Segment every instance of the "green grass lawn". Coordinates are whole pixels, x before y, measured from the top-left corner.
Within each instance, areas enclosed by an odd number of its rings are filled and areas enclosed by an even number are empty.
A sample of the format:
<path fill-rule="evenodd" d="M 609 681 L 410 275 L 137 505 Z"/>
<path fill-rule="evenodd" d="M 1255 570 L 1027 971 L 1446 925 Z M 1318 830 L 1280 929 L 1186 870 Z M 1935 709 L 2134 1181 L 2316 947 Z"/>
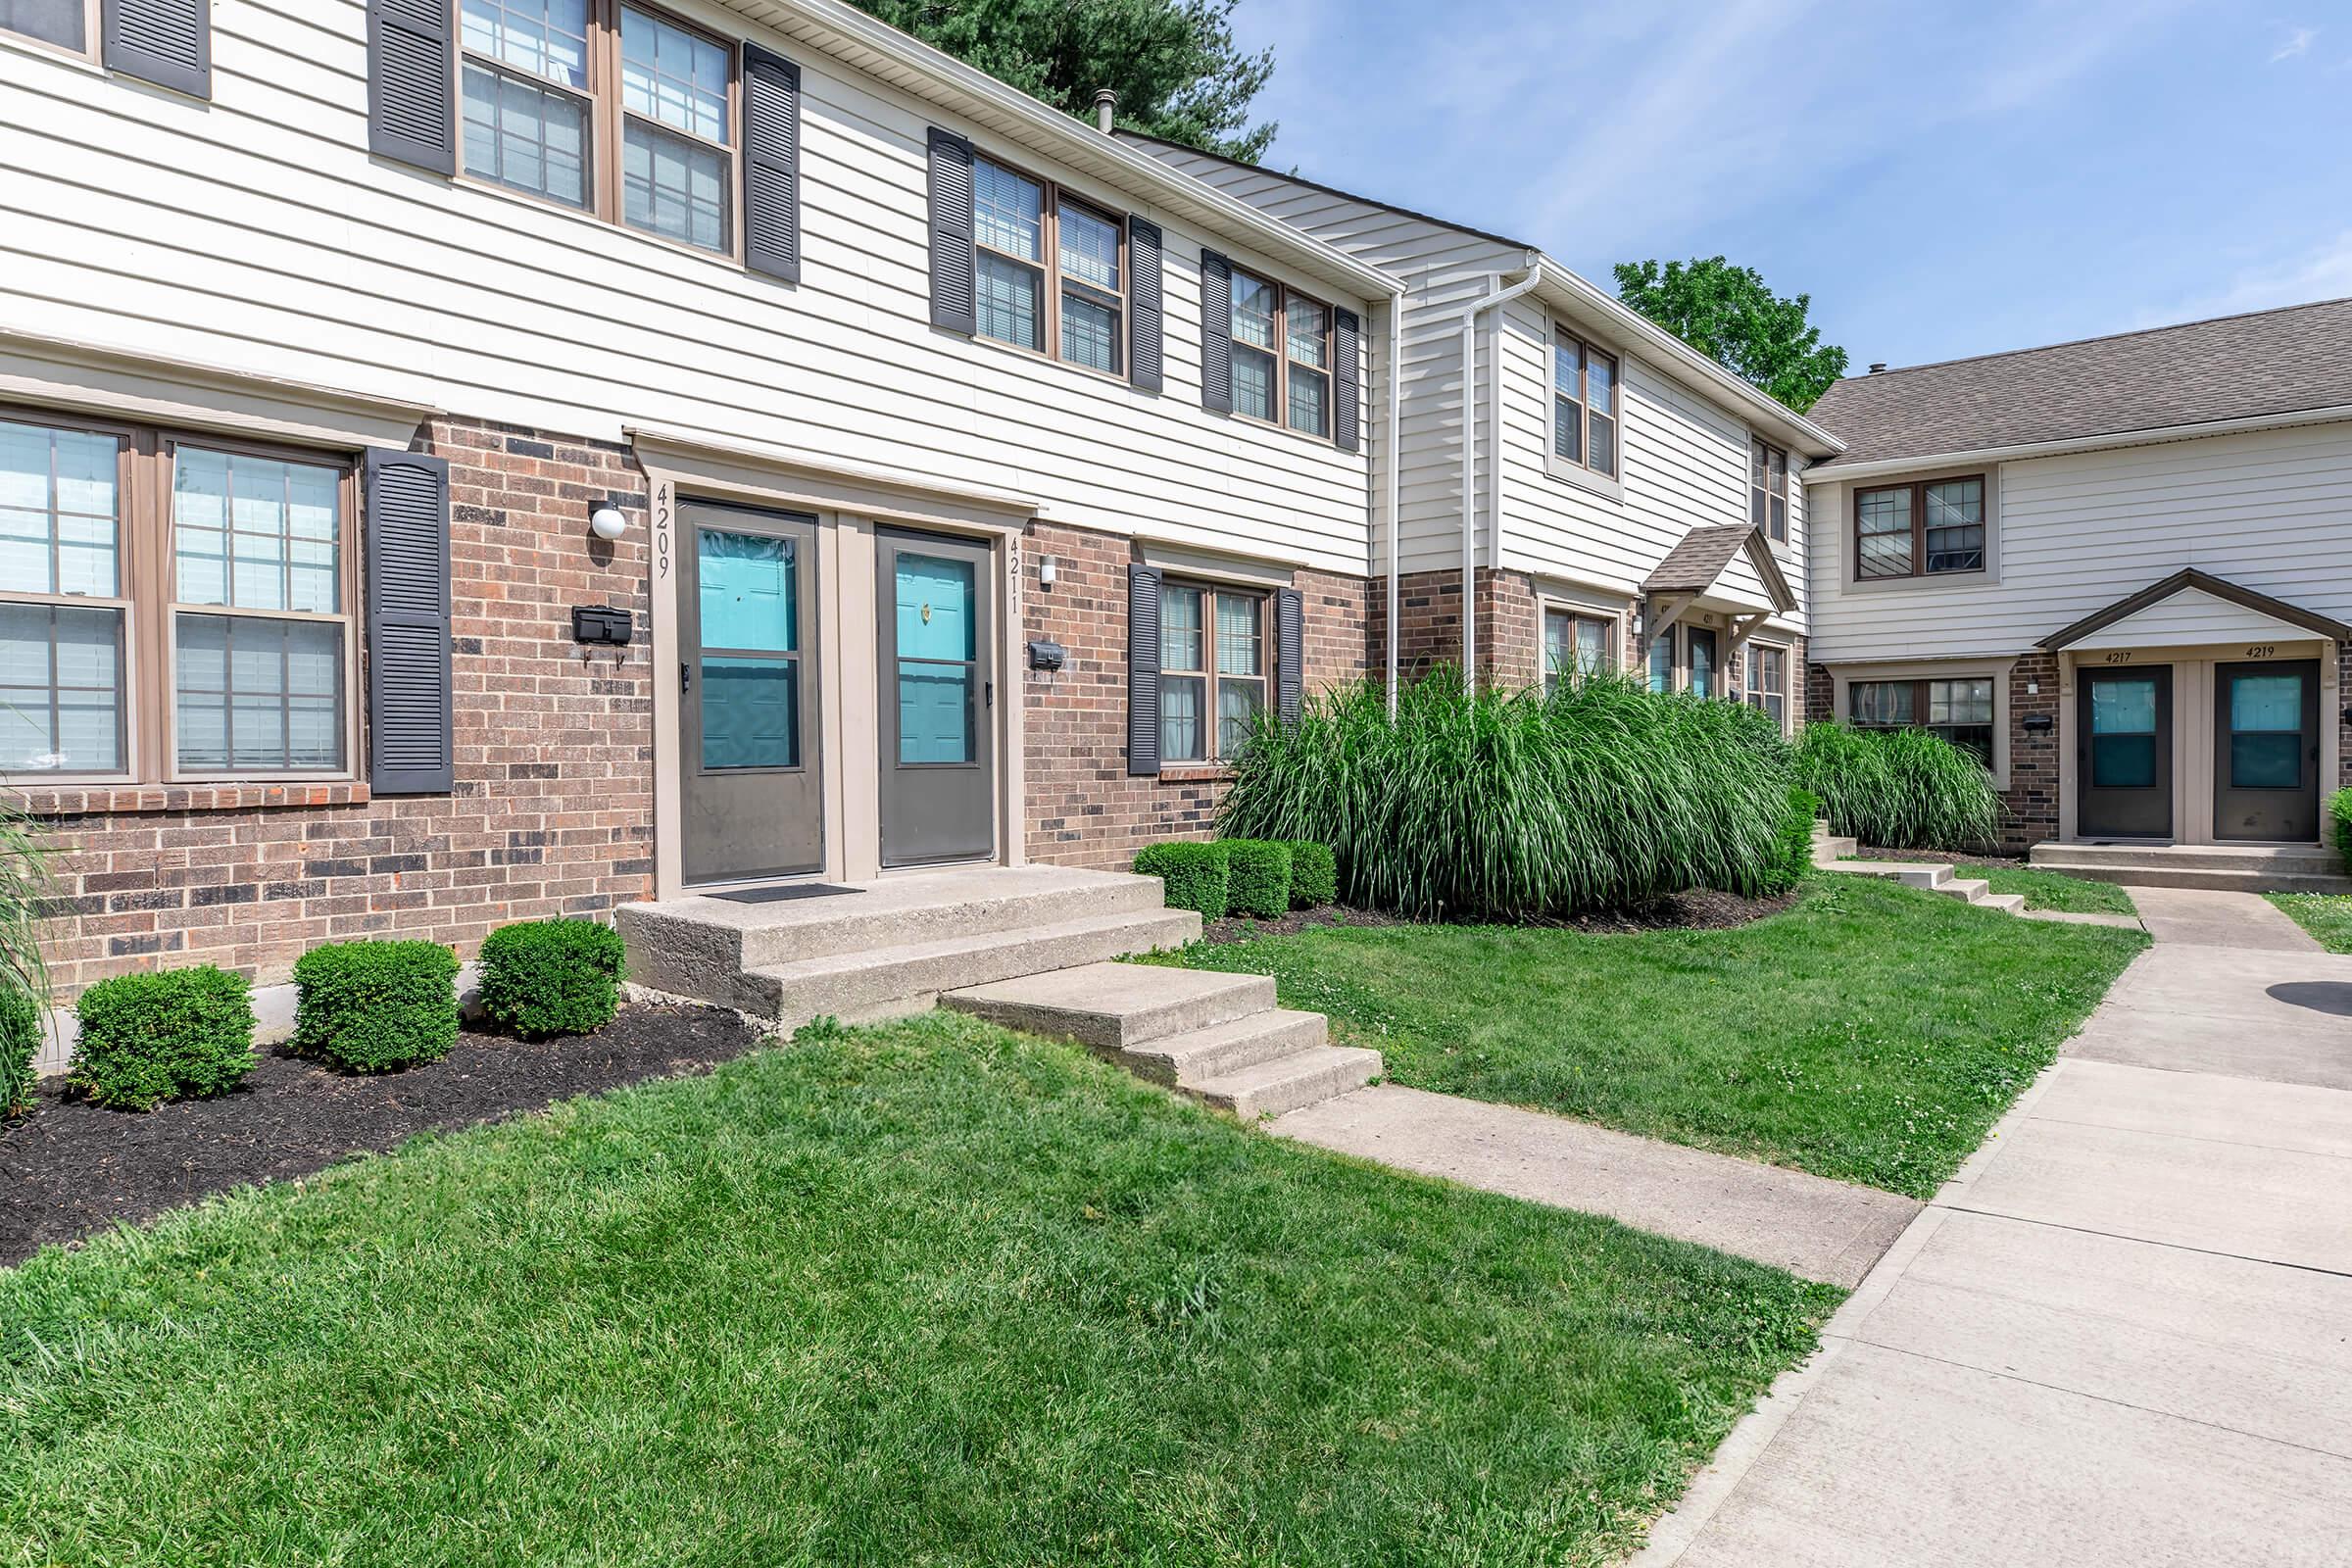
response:
<path fill-rule="evenodd" d="M 2147 941 L 2134 930 L 2024 921 L 1865 876 L 1815 876 L 1790 911 L 1739 929 L 1602 935 L 1544 928 L 1414 926 L 1318 929 L 1169 955 L 1164 962 L 1274 974 L 1287 1004 L 1331 1013 L 1344 1035 L 1384 1051 L 1393 1079 L 1424 1089 L 1547 1109 L 1628 1130 L 1926 1198 L 1950 1175 Z"/>
<path fill-rule="evenodd" d="M 2313 894 L 2267 894 L 2273 904 L 2290 916 L 2330 954 L 2352 955 L 2352 896 Z"/>
<path fill-rule="evenodd" d="M 748 1056 L 707 1077 L 650 1085 L 339 1167 L 309 1183 L 245 1192 L 0 1272 L 0 1562 L 346 1564 L 1602 1564 L 1631 1544 L 1774 1376 L 1810 1348 L 1838 1291 L 1600 1220 L 1407 1177 L 1269 1138 L 1173 1099 L 1069 1048 L 941 1015 Z"/>
<path fill-rule="evenodd" d="M 1953 865 L 1956 878 L 1985 880 L 1994 895 L 2023 895 L 2028 908 L 2060 911 L 2136 915 L 2136 910 L 2124 888 L 2035 867 L 1960 862 Z M 1869 858 L 1881 861 L 1900 860 L 1904 863 L 1940 863 L 1936 854 L 1924 852 L 1915 858 L 1882 856 Z"/>

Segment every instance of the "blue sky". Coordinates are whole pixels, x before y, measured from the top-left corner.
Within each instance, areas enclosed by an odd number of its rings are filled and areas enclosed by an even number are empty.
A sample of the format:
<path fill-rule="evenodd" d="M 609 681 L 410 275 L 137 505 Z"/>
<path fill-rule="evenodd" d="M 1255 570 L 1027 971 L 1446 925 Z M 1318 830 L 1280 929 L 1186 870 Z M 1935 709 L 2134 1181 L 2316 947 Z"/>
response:
<path fill-rule="evenodd" d="M 1851 0 L 1241 0 L 1235 25 L 1246 45 L 1276 47 L 1278 72 L 1258 110 L 1283 123 L 1268 165 L 1535 243 L 1605 287 L 1614 261 L 1722 254 L 1760 270 L 1779 292 L 1811 292 L 1815 318 L 1860 368 L 1873 360 L 1913 364 L 2352 293 L 2352 0 L 2267 4 Z"/>

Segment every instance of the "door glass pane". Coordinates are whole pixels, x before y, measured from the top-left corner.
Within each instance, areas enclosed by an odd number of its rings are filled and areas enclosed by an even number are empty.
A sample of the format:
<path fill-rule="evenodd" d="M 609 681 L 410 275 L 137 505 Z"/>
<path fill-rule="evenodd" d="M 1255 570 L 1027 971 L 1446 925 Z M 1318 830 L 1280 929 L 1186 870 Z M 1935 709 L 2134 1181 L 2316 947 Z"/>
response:
<path fill-rule="evenodd" d="M 121 615 L 120 611 L 12 604 L 0 605 L 0 772 L 112 773 L 122 770 Z"/>
<path fill-rule="evenodd" d="M 974 705 L 971 700 L 972 666 L 961 664 L 902 662 L 899 668 L 899 761 L 904 765 L 969 763 L 976 759 L 972 730 Z"/>
<path fill-rule="evenodd" d="M 78 51 L 86 48 L 84 0 L 0 0 L 0 30 L 8 30 Z"/>
<path fill-rule="evenodd" d="M 116 598 L 118 594 L 117 545 L 119 443 L 113 436 L 0 421 L 0 590 Z"/>
<path fill-rule="evenodd" d="M 697 531 L 701 644 L 705 648 L 790 654 L 798 651 L 796 540 L 705 528 Z"/>
<path fill-rule="evenodd" d="M 2230 787 L 2240 789 L 2271 789 L 2299 790 L 2302 785 L 2301 768 L 2305 748 L 2300 732 L 2290 734 L 2271 733 L 2237 733 L 2230 737 Z"/>
<path fill-rule="evenodd" d="M 1714 696 L 1713 683 L 1715 656 L 1715 639 L 1712 631 L 1694 628 L 1689 634 L 1690 690 L 1701 698 Z"/>
<path fill-rule="evenodd" d="M 1673 690 L 1673 670 L 1672 634 L 1668 632 L 1652 638 L 1649 645 L 1648 661 L 1649 688 L 1653 693 L 1664 693 Z"/>
<path fill-rule="evenodd" d="M 2091 744 L 2091 783 L 2095 789 L 2152 789 L 2156 782 L 2156 742 L 2153 735 L 2094 735 Z"/>
<path fill-rule="evenodd" d="M 2094 681 L 2091 688 L 2092 710 L 2091 727 L 2094 736 L 2136 734 L 2153 735 L 2157 727 L 2157 682 L 2152 678 L 2130 678 Z"/>
<path fill-rule="evenodd" d="M 975 569 L 970 562 L 902 553 L 895 565 L 895 608 L 898 659 L 899 760 L 902 765 L 958 764 L 976 760 L 974 682 L 976 675 Z"/>
<path fill-rule="evenodd" d="M 701 661 L 702 766 L 707 770 L 796 767 L 800 765 L 800 734 L 799 661 L 793 658 L 705 657 Z"/>
<path fill-rule="evenodd" d="M 2300 674 L 2278 675 L 2238 675 L 2231 677 L 2230 721 L 2233 732 L 2293 732 L 2299 736 L 2303 727 L 2304 680 Z"/>
<path fill-rule="evenodd" d="M 967 662 L 976 658 L 976 628 L 972 612 L 975 571 L 971 563 L 904 553 L 897 558 L 896 576 L 897 647 L 900 660 Z"/>

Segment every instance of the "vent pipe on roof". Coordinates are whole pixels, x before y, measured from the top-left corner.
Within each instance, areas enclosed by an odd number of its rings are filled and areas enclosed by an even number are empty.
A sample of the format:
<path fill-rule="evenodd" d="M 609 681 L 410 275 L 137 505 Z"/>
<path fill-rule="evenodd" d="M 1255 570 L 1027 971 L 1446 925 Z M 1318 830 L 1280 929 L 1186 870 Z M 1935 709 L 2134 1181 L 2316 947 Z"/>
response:
<path fill-rule="evenodd" d="M 1876 374 L 1885 372 L 1888 368 L 1886 362 L 1876 362 L 1869 365 L 1869 373 Z"/>
<path fill-rule="evenodd" d="M 1095 99 L 1098 129 L 1106 135 L 1113 133 L 1115 111 L 1120 99 L 1114 90 L 1105 87 L 1098 90 Z"/>

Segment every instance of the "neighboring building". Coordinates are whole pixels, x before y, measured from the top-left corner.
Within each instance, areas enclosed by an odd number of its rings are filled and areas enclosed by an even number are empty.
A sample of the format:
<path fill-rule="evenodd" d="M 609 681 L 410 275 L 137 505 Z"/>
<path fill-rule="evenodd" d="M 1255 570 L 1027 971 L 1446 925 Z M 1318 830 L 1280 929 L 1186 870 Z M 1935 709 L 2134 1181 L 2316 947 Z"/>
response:
<path fill-rule="evenodd" d="M 65 990 L 127 968 L 214 960 L 271 982 L 321 940 L 389 932 L 471 947 L 499 922 L 801 873 L 856 882 L 904 865 L 1046 859 L 1122 866 L 1146 837 L 1205 830 L 1222 749 L 1249 710 L 1367 669 L 1370 469 L 1364 332 L 1394 297 L 1383 272 L 830 0 L 147 0 L 0 8 L 0 128 L 10 253 L 0 288 L 0 773 L 69 843 L 52 958 Z"/>
<path fill-rule="evenodd" d="M 1849 378 L 1833 387 L 1812 413 L 1849 447 L 1805 474 L 1816 527 L 1811 548 L 1811 713 L 1867 723 L 1924 723 L 1985 758 L 2008 802 L 2013 848 L 2054 839 L 2308 844 L 2320 839 L 2322 797 L 2347 774 L 2344 664 L 2352 618 L 2352 301 L 2334 301 Z"/>
<path fill-rule="evenodd" d="M 1648 669 L 1653 685 L 1751 699 L 1793 725 L 1799 715 L 1807 624 L 1801 569 L 1807 534 L 1802 472 L 1840 448 L 1834 438 L 1529 245 L 1166 142 L 1127 136 L 1176 167 L 1403 280 L 1400 467 L 1375 460 L 1374 571 L 1385 579 L 1394 536 L 1402 674 L 1442 662 L 1465 663 L 1493 682 L 1529 685 L 1582 664 Z M 1372 605 L 1377 634 L 1388 612 L 1385 580 Z M 1473 615 L 1462 614 L 1464 582 L 1473 583 Z"/>

